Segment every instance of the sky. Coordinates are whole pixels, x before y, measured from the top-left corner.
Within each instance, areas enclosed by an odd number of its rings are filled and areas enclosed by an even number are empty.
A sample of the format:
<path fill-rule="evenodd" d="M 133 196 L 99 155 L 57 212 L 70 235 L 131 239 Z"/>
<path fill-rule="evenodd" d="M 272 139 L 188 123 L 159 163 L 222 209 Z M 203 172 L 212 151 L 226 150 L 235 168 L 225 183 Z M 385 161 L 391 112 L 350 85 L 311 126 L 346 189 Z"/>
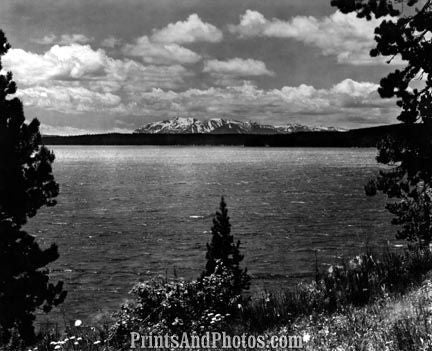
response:
<path fill-rule="evenodd" d="M 73 134 L 118 131 L 129 132 L 150 122 L 178 117 L 193 117 L 199 119 L 224 118 L 278 125 L 297 123 L 310 126 L 328 126 L 352 128 L 395 123 L 398 111 L 393 100 L 382 100 L 377 93 L 379 81 L 401 62 L 393 61 L 390 66 L 383 57 L 371 58 L 368 53 L 374 46 L 374 29 L 380 22 L 375 19 L 368 21 L 356 18 L 353 14 L 343 14 L 330 6 L 329 0 L 38 0 L 0 0 L 0 27 L 5 33 L 13 48 L 2 58 L 4 69 L 12 71 L 18 86 L 17 94 L 23 101 L 27 119 L 36 117 L 42 122 L 41 131 L 47 134 Z"/>

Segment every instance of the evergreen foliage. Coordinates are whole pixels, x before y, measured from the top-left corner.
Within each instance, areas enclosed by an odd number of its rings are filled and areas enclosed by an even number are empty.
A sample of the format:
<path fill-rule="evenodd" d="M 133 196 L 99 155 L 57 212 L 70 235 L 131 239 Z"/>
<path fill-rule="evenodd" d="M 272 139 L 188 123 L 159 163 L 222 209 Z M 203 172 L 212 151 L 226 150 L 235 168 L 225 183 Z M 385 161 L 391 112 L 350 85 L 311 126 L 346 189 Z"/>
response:
<path fill-rule="evenodd" d="M 213 220 L 213 225 L 211 229 L 212 237 L 211 242 L 207 246 L 206 260 L 207 259 L 205 272 L 202 273 L 207 276 L 213 274 L 218 260 L 233 273 L 235 281 L 235 287 L 240 292 L 244 289 L 248 289 L 250 284 L 250 278 L 247 272 L 247 269 L 241 269 L 240 264 L 244 257 L 240 252 L 240 241 L 234 242 L 234 238 L 231 232 L 231 225 L 229 221 L 228 211 L 226 203 L 222 196 L 220 203 L 219 211 L 217 211 Z"/>
<path fill-rule="evenodd" d="M 431 212 L 432 180 L 432 61 L 432 0 L 332 0 L 331 4 L 339 8 L 343 13 L 356 12 L 358 17 L 369 20 L 374 16 L 378 18 L 387 16 L 375 30 L 376 47 L 370 51 L 371 57 L 380 55 L 389 57 L 388 63 L 398 59 L 403 60 L 403 65 L 382 79 L 378 91 L 382 98 L 396 98 L 396 104 L 402 109 L 398 119 L 407 125 L 417 123 L 422 125 L 421 133 L 414 134 L 406 132 L 403 138 L 387 138 L 378 144 L 379 153 L 377 157 L 378 162 L 391 166 L 391 169 L 381 171 L 376 179 L 370 181 L 366 188 L 366 193 L 373 196 L 378 190 L 395 201 L 387 203 L 387 210 L 395 216 L 392 223 L 401 226 L 396 237 L 427 246 L 432 240 Z"/>
<path fill-rule="evenodd" d="M 40 308 L 47 312 L 54 306 L 62 302 L 65 297 L 61 282 L 56 285 L 49 283 L 48 270 L 43 267 L 58 258 L 57 246 L 53 245 L 47 249 L 41 249 L 33 237 L 21 229 L 29 217 L 36 215 L 38 209 L 45 205 L 53 207 L 59 188 L 53 177 L 51 164 L 54 160 L 54 155 L 48 149 L 41 145 L 41 136 L 39 130 L 39 121 L 35 119 L 26 125 L 22 102 L 15 96 L 16 86 L 11 72 L 4 73 L 0 60 L 0 255 L 0 344 L 8 341 L 12 334 L 18 332 L 21 338 L 28 343 L 34 339 L 34 312 Z M 10 46 L 4 34 L 0 29 L 0 57 L 6 54 Z"/>

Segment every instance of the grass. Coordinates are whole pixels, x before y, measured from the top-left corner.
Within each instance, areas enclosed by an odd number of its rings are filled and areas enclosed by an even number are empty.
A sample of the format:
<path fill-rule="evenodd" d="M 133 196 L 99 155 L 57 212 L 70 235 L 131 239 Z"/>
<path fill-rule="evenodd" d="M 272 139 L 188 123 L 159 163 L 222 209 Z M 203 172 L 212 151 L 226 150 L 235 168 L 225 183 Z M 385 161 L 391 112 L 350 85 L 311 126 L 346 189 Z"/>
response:
<path fill-rule="evenodd" d="M 329 315 L 324 313 L 299 319 L 293 325 L 289 332 L 300 335 L 309 340 L 306 344 L 305 350 L 323 351 L 411 351 L 432 350 L 432 282 L 429 278 L 418 288 L 413 289 L 405 295 L 391 297 L 387 295 L 370 304 L 362 307 L 349 307 L 338 313 Z"/>

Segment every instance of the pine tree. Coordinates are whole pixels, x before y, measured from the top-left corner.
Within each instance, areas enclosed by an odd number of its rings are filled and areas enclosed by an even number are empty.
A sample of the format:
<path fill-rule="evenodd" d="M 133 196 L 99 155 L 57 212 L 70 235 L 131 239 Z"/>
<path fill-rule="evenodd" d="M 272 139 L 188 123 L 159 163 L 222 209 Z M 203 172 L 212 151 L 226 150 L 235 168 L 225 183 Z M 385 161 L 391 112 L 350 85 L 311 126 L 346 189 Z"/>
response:
<path fill-rule="evenodd" d="M 250 284 L 250 278 L 247 272 L 247 269 L 241 269 L 240 264 L 244 257 L 240 252 L 240 241 L 234 242 L 234 238 L 231 232 L 230 218 L 228 215 L 228 209 L 223 197 L 222 196 L 220 203 L 219 211 L 217 211 L 213 220 L 213 225 L 211 229 L 212 237 L 211 242 L 207 246 L 206 260 L 207 259 L 205 272 L 203 274 L 207 276 L 214 273 L 218 260 L 231 271 L 234 277 L 234 287 L 240 292 L 244 289 L 248 289 Z"/>
<path fill-rule="evenodd" d="M 46 312 L 65 299 L 61 281 L 55 285 L 50 283 L 46 265 L 56 260 L 59 256 L 55 244 L 46 250 L 41 249 L 33 237 L 21 229 L 29 217 L 35 216 L 38 209 L 45 205 L 54 206 L 59 188 L 53 177 L 51 164 L 54 160 L 54 155 L 46 147 L 42 146 L 38 120 L 36 118 L 28 124 L 25 121 L 22 102 L 15 96 L 16 86 L 11 72 L 3 73 L 1 58 L 11 48 L 4 34 L 0 29 L 0 344 L 7 341 L 13 333 L 17 332 L 26 343 L 32 342 L 35 336 L 33 324 L 35 310 L 40 309 Z"/>
<path fill-rule="evenodd" d="M 382 98 L 396 98 L 396 105 L 402 109 L 398 118 L 404 125 L 402 135 L 387 137 L 379 143 L 377 161 L 392 168 L 380 172 L 377 178 L 370 181 L 365 188 L 368 195 L 373 195 L 378 191 L 384 193 L 390 200 L 386 207 L 394 216 L 392 223 L 400 226 L 397 237 L 426 247 L 432 240 L 431 202 L 432 194 L 432 87 L 432 0 L 332 0 L 331 4 L 337 7 L 344 13 L 355 12 L 359 18 L 370 20 L 373 16 L 377 18 L 388 16 L 375 30 L 376 47 L 370 51 L 371 57 L 380 55 L 389 57 L 388 63 L 401 58 L 405 67 L 396 69 L 381 80 L 378 92 Z"/>

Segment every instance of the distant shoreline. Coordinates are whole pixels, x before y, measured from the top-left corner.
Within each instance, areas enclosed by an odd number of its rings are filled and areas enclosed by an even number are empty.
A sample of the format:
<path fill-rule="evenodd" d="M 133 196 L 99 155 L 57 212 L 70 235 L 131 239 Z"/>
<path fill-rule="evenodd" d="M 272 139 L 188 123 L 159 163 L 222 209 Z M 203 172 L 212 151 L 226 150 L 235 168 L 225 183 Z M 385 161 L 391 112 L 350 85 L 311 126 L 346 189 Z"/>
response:
<path fill-rule="evenodd" d="M 143 134 L 135 133 L 127 134 L 115 133 L 69 136 L 53 136 L 49 135 L 43 136 L 43 143 L 47 145 L 149 145 L 218 146 L 273 147 L 375 147 L 378 141 L 387 135 L 398 136 L 414 136 L 420 132 L 419 125 L 396 124 L 383 126 L 357 129 L 342 132 L 336 131 L 325 131 L 299 132 L 287 134 L 176 134 Z"/>

